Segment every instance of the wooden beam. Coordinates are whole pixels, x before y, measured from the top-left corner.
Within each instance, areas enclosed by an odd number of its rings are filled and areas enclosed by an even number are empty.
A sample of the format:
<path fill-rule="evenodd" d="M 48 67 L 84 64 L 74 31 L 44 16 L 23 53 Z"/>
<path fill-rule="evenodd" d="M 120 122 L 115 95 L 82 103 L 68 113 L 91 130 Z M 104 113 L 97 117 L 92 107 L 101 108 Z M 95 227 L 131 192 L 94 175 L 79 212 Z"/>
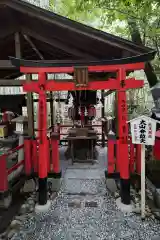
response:
<path fill-rule="evenodd" d="M 14 36 L 15 36 L 15 54 L 16 58 L 21 58 L 21 47 L 20 40 L 20 36 L 19 32 L 16 32 Z"/>
<path fill-rule="evenodd" d="M 38 49 L 37 49 L 35 45 L 27 35 L 23 34 L 23 36 L 28 43 L 29 43 L 32 48 L 36 53 L 41 60 L 43 60 L 44 59 L 42 55 Z"/>
<path fill-rule="evenodd" d="M 31 93 L 27 93 L 27 107 L 28 123 L 28 136 L 32 138 L 33 136 L 34 138 L 34 116 L 33 99 L 33 94 Z M 15 52 L 16 58 L 21 58 L 22 54 L 21 53 L 21 46 L 20 37 L 19 33 L 16 33 L 15 36 Z M 32 74 L 26 74 L 26 82 L 30 82 L 32 79 Z"/>
<path fill-rule="evenodd" d="M 14 86 L 12 87 L 17 86 L 22 86 L 26 81 L 25 80 L 21 80 L 9 79 L 0 79 L 0 86 Z"/>
<path fill-rule="evenodd" d="M 0 60 L 0 69 L 16 69 L 16 67 L 12 65 L 11 61 L 9 60 Z"/>
<path fill-rule="evenodd" d="M 15 33 L 15 54 L 17 58 L 21 58 L 22 57 L 21 54 L 20 38 L 19 33 Z M 0 70 L 3 69 L 16 69 L 14 70 L 18 69 L 14 66 L 12 64 L 10 60 L 0 60 Z"/>
<path fill-rule="evenodd" d="M 39 102 L 39 99 L 33 99 L 34 102 L 37 103 Z M 49 100 L 47 97 L 46 101 L 49 102 L 53 101 L 49 98 Z"/>
<path fill-rule="evenodd" d="M 45 43 L 62 50 L 67 53 L 71 54 L 75 56 L 80 57 L 84 59 L 96 60 L 96 58 L 91 55 L 79 50 L 75 48 L 71 45 L 72 46 L 68 46 L 60 41 L 60 40 L 53 38 L 52 38 L 48 36 L 48 38 L 43 36 L 39 34 L 38 33 L 26 28 L 25 28 L 21 31 L 25 34 L 27 34 L 27 35 L 32 37 L 40 41 Z"/>
<path fill-rule="evenodd" d="M 131 57 L 132 56 L 131 52 L 130 52 L 125 49 L 123 50 L 122 51 L 122 57 L 124 58 Z"/>
<path fill-rule="evenodd" d="M 67 30 L 71 32 L 71 34 L 80 34 L 83 39 L 83 36 L 87 37 L 92 40 L 94 39 L 95 40 L 102 43 L 107 44 L 110 46 L 116 47 L 122 49 L 126 49 L 126 50 L 131 52 L 141 54 L 139 53 L 146 48 L 142 46 L 137 46 L 133 43 L 131 42 L 127 42 L 127 45 L 125 41 L 120 39 L 115 36 L 108 34 L 107 38 L 107 34 L 102 32 L 90 29 L 89 30 L 84 27 L 79 27 L 79 23 L 71 24 L 67 24 L 67 21 L 60 17 L 55 14 L 55 17 L 50 17 L 49 14 L 45 14 L 43 9 L 36 8 L 36 6 L 32 6 L 29 10 L 28 6 L 24 5 L 27 3 L 23 2 L 15 2 L 9 1 L 9 3 L 8 4 L 14 8 L 30 17 L 36 18 L 44 22 L 52 24 L 54 30 L 54 26 L 61 28 L 62 31 L 67 29 Z"/>
<path fill-rule="evenodd" d="M 28 136 L 32 138 L 33 136 L 34 138 L 34 115 L 33 100 L 33 94 L 31 93 L 27 93 L 27 107 L 28 123 Z M 26 77 L 26 81 L 29 82 L 33 79 L 32 78 L 31 74 L 27 74 Z"/>
<path fill-rule="evenodd" d="M 2 30 L 1 28 L 0 35 L 0 39 L 3 39 L 9 36 L 10 35 L 14 34 L 17 30 L 17 28 L 13 25 L 14 26 L 10 25 L 12 26 L 7 25 L 9 26 L 4 26 Z"/>

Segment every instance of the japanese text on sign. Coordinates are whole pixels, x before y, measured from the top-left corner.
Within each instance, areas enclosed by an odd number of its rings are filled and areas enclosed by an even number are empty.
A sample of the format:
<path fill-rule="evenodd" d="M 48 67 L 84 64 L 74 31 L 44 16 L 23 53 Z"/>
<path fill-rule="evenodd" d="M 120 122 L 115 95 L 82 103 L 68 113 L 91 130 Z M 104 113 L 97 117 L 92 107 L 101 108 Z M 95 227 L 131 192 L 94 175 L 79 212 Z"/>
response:
<path fill-rule="evenodd" d="M 131 127 L 132 142 L 135 144 L 141 144 L 150 145 L 154 145 L 155 139 L 156 125 L 156 121 L 148 117 L 144 116 L 137 118 L 130 121 Z"/>
<path fill-rule="evenodd" d="M 138 134 L 137 132 L 138 128 L 137 130 L 137 126 L 138 125 L 134 124 L 134 141 L 136 142 L 138 139 Z"/>
<path fill-rule="evenodd" d="M 145 144 L 146 142 L 146 125 L 147 125 L 145 120 L 141 120 L 139 126 L 139 133 L 140 143 L 141 143 Z"/>

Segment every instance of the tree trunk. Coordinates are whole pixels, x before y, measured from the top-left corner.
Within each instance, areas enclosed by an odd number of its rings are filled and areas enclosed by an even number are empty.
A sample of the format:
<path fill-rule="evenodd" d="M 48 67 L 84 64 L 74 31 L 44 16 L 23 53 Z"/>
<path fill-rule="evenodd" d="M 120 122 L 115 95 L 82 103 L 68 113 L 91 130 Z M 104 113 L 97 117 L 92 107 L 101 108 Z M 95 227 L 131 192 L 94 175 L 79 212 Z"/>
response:
<path fill-rule="evenodd" d="M 143 45 L 139 30 L 135 21 L 136 20 L 130 19 L 128 19 L 128 24 L 131 36 L 133 42 L 140 45 Z M 145 73 L 150 87 L 152 87 L 158 83 L 158 80 L 153 68 L 150 62 L 146 62 L 144 71 Z"/>

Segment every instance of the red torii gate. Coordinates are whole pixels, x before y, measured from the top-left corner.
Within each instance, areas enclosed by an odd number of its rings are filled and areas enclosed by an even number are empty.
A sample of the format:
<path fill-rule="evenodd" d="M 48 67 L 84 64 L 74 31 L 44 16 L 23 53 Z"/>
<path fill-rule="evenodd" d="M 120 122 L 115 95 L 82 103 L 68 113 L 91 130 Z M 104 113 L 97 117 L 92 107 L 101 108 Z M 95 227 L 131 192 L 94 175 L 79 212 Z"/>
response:
<path fill-rule="evenodd" d="M 35 92 L 39 94 L 39 99 L 38 106 L 39 106 L 38 115 L 39 153 L 38 161 L 39 187 L 39 196 L 45 187 L 47 183 L 48 167 L 48 156 L 47 122 L 47 114 L 46 91 L 62 91 L 91 90 L 102 90 L 106 89 L 117 90 L 117 99 L 118 103 L 117 105 L 118 127 L 118 135 L 119 143 L 117 146 L 119 152 L 117 162 L 118 160 L 119 165 L 121 184 L 121 199 L 124 204 L 130 204 L 130 174 L 129 167 L 128 144 L 128 123 L 127 125 L 128 118 L 127 114 L 126 91 L 128 89 L 135 88 L 139 88 L 143 86 L 144 82 L 143 80 L 135 80 L 134 78 L 126 79 L 126 72 L 135 70 L 139 70 L 144 69 L 144 62 L 127 64 L 111 65 L 90 65 L 91 63 L 86 67 L 88 72 L 115 72 L 117 75 L 115 80 L 110 78 L 105 81 L 90 81 L 86 84 L 81 84 L 81 79 L 78 79 L 80 84 L 75 84 L 75 82 L 70 82 L 51 80 L 47 80 L 47 73 L 74 73 L 75 71 L 74 62 L 72 66 L 62 66 L 58 67 L 53 65 L 54 66 L 45 66 L 48 64 L 42 62 L 41 66 L 31 61 L 20 60 L 18 59 L 13 59 L 13 65 L 20 65 L 20 72 L 27 74 L 30 73 L 38 73 L 38 81 L 26 82 L 23 86 L 24 92 Z M 40 205 L 45 205 L 47 201 L 47 194 L 44 194 L 44 199 L 43 196 L 39 202 Z"/>

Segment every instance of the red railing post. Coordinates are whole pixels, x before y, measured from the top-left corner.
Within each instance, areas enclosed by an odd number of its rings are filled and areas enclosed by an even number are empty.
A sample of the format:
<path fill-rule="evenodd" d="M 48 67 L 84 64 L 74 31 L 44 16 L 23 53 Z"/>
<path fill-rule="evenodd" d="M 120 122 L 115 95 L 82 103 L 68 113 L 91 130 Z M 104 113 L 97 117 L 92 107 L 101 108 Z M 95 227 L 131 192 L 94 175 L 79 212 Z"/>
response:
<path fill-rule="evenodd" d="M 53 171 L 54 173 L 58 173 L 60 172 L 59 159 L 59 153 L 58 144 L 58 140 L 52 139 L 52 161 Z"/>
<path fill-rule="evenodd" d="M 120 173 L 120 158 L 119 145 L 120 144 L 118 139 L 117 141 L 116 139 L 115 151 L 116 149 L 115 153 L 116 152 L 115 156 L 116 166 L 116 172 L 119 173 Z"/>
<path fill-rule="evenodd" d="M 127 121 L 128 121 L 127 101 L 126 96 L 126 92 L 124 88 L 126 85 L 127 80 L 126 79 L 126 70 L 122 67 L 118 69 L 117 76 L 117 80 L 119 83 L 120 87 L 118 91 L 116 92 L 117 108 L 117 123 L 118 123 L 117 127 L 117 131 L 116 131 L 119 142 L 117 146 L 119 155 L 117 155 L 117 160 L 119 164 L 120 174 L 121 198 L 121 200 L 123 204 L 129 205 L 131 201 L 130 190 L 130 176 L 129 163 L 128 142 L 128 125 Z"/>
<path fill-rule="evenodd" d="M 107 153 L 108 157 L 108 174 L 113 173 L 114 173 L 115 167 L 114 151 L 114 144 L 115 144 L 114 140 L 108 140 L 108 149 Z"/>
<path fill-rule="evenodd" d="M 4 192 L 8 190 L 8 179 L 7 168 L 6 159 L 6 155 L 4 154 L 5 155 L 1 155 L 0 158 L 0 192 Z"/>
<path fill-rule="evenodd" d="M 52 164 L 52 168 L 53 174 L 55 178 L 60 178 L 61 176 L 60 166 L 59 151 L 59 133 L 52 133 L 51 140 L 52 156 L 52 161 L 51 159 Z"/>
<path fill-rule="evenodd" d="M 48 174 L 50 172 L 51 168 L 51 157 L 50 144 L 50 140 L 48 137 L 47 144 L 48 154 L 47 159 L 48 157 Z"/>
<path fill-rule="evenodd" d="M 160 131 L 159 129 L 156 133 L 155 138 L 155 143 L 153 147 L 153 155 L 156 160 L 160 160 Z"/>

